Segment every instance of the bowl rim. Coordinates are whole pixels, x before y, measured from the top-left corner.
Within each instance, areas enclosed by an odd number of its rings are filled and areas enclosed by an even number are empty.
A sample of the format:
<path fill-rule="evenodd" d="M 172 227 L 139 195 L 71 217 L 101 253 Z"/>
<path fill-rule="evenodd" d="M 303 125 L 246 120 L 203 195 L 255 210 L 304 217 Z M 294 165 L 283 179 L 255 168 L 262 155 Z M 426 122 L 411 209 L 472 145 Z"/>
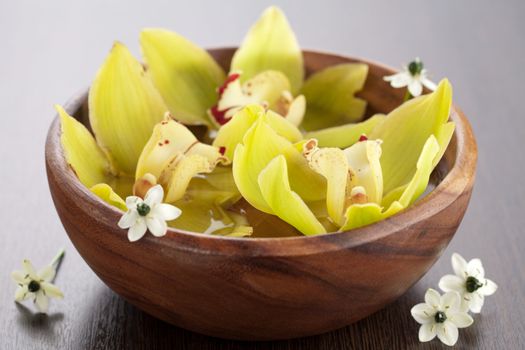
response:
<path fill-rule="evenodd" d="M 209 254 L 234 254 L 255 256 L 288 256 L 314 254 L 328 251 L 354 247 L 375 241 L 397 232 L 402 228 L 410 227 L 435 215 L 449 206 L 471 188 L 475 178 L 477 158 L 477 146 L 471 125 L 461 109 L 452 103 L 449 119 L 456 123 L 453 137 L 456 141 L 455 162 L 441 182 L 427 195 L 396 215 L 370 225 L 351 230 L 331 232 L 319 235 L 291 237 L 271 237 L 249 238 L 210 235 L 189 231 L 175 229 L 169 227 L 165 237 L 158 238 L 147 234 L 140 240 L 163 247 L 183 250 L 200 251 Z M 117 223 L 123 212 L 103 201 L 82 184 L 66 161 L 60 140 L 60 121 L 57 113 L 49 129 L 46 141 L 45 158 L 49 176 L 60 177 L 59 184 L 67 186 L 80 201 L 86 201 L 88 205 L 100 208 L 98 221 L 102 221 L 107 225 L 113 225 L 116 230 L 122 231 L 122 237 L 127 240 L 126 230 L 118 228 Z M 363 58 L 316 50 L 302 50 L 303 54 L 340 59 L 349 62 L 361 62 L 382 69 L 393 75 L 397 70 L 384 64 Z M 69 99 L 64 105 L 64 109 L 70 114 L 74 114 L 80 108 L 87 98 L 89 88 L 86 87 Z M 208 48 L 209 53 L 227 52 L 235 49 L 235 47 Z"/>

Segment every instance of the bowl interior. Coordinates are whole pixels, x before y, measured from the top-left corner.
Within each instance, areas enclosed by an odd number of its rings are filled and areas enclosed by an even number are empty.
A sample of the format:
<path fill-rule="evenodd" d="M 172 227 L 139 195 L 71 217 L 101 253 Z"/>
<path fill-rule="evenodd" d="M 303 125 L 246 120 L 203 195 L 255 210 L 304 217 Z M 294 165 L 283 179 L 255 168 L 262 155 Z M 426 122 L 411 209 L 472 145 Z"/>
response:
<path fill-rule="evenodd" d="M 368 102 L 365 118 L 377 113 L 388 113 L 397 107 L 402 103 L 404 95 L 404 89 L 394 89 L 382 79 L 386 75 L 392 74 L 394 70 L 380 64 L 361 59 L 308 51 L 304 51 L 306 77 L 319 70 L 336 64 L 354 62 L 362 62 L 369 65 L 369 71 L 364 88 L 357 95 Z M 298 231 L 277 217 L 263 213 L 253 208 L 246 201 L 242 200 L 237 205 L 236 210 L 243 210 L 254 229 L 254 234 L 251 239 L 256 238 L 288 237 L 295 236 L 305 238 Z M 458 139 L 456 131 L 443 158 L 433 172 L 426 192 L 412 207 L 420 206 L 426 200 L 423 198 L 439 186 L 455 166 L 458 152 Z M 231 59 L 236 48 L 210 49 L 210 53 L 224 69 L 228 72 Z M 89 120 L 87 94 L 80 98 L 82 104 L 73 111 L 73 116 L 91 130 Z M 200 127 L 191 127 L 197 136 L 204 135 L 205 129 Z M 451 115 L 451 119 L 459 118 L 454 106 Z M 410 208 L 404 211 L 409 212 Z"/>

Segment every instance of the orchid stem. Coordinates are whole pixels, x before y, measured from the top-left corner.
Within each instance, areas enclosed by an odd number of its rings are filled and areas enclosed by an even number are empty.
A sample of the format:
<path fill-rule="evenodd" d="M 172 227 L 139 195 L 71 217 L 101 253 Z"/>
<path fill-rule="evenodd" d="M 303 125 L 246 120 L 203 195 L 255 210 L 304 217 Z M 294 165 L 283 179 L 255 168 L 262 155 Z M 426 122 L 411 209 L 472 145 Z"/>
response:
<path fill-rule="evenodd" d="M 413 99 L 413 97 L 409 91 L 408 92 L 408 88 L 405 94 L 404 99 L 403 101 L 405 102 L 411 99 L 412 97 Z"/>
<path fill-rule="evenodd" d="M 63 248 L 61 248 L 57 254 L 53 259 L 51 262 L 51 266 L 56 270 L 54 271 L 58 271 L 58 270 L 65 254 L 65 249 Z"/>

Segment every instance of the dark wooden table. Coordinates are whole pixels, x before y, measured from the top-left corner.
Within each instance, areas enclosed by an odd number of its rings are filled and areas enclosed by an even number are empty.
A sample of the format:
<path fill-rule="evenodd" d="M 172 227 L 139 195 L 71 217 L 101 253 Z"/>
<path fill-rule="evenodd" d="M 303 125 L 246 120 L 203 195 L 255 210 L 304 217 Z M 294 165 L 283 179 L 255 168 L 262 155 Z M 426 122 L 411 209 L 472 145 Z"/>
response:
<path fill-rule="evenodd" d="M 82 86 L 88 85 L 115 38 L 122 40 L 138 55 L 137 35 L 141 27 L 158 26 L 176 30 L 205 47 L 237 44 L 250 24 L 269 3 L 261 1 L 193 2 L 182 6 L 166 1 L 134 2 L 126 1 L 114 2 L 92 1 L 81 4 L 65 1 L 43 2 L 13 2 L 0 4 L 0 122 L 0 224 L 0 349 L 117 349 L 121 348 L 262 349 L 372 349 L 443 348 L 438 341 L 420 345 L 417 338 L 418 324 L 410 317 L 410 308 L 422 300 L 427 287 L 437 287 L 440 276 L 451 271 L 450 255 L 457 250 L 467 258 L 482 258 L 488 276 L 500 284 L 497 293 L 487 299 L 481 315 L 476 315 L 474 325 L 460 332 L 457 348 L 500 349 L 521 349 L 525 347 L 525 238 L 525 188 L 523 184 L 525 125 L 524 100 L 525 64 L 525 2 L 520 0 L 501 2 L 474 0 L 394 3 L 327 1 L 321 3 L 285 2 L 281 4 L 288 15 L 303 46 L 365 57 L 397 66 L 419 55 L 437 80 L 446 75 L 454 85 L 454 99 L 472 121 L 479 145 L 479 166 L 475 191 L 465 218 L 452 243 L 431 271 L 398 301 L 364 320 L 340 330 L 310 338 L 267 343 L 246 343 L 214 339 L 177 328 L 155 319 L 125 302 L 105 286 L 86 265 L 70 243 L 58 219 L 48 191 L 43 158 L 45 134 L 53 116 L 52 103 L 62 103 Z M 68 251 L 56 282 L 64 291 L 66 299 L 52 304 L 49 316 L 35 315 L 31 308 L 13 303 L 15 286 L 10 277 L 11 270 L 20 268 L 21 259 L 28 257 L 37 265 L 44 265 L 62 245 Z"/>

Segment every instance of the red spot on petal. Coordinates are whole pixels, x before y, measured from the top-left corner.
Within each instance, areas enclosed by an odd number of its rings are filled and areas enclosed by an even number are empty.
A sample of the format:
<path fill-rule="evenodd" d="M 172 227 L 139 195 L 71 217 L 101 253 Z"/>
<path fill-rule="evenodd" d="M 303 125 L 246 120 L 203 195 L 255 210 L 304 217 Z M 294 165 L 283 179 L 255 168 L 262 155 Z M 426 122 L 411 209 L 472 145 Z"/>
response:
<path fill-rule="evenodd" d="M 224 155 L 226 151 L 226 147 L 224 146 L 220 146 L 219 149 L 220 154 L 223 155 Z"/>
<path fill-rule="evenodd" d="M 226 113 L 228 110 L 221 111 L 219 110 L 217 104 L 210 109 L 211 114 L 219 125 L 223 125 L 227 123 L 230 119 L 231 118 L 226 118 Z"/>
<path fill-rule="evenodd" d="M 169 144 L 170 142 L 167 138 L 165 141 L 164 139 L 164 144 Z"/>
<path fill-rule="evenodd" d="M 163 144 L 164 143 L 160 142 L 159 141 L 158 146 L 163 146 Z"/>
<path fill-rule="evenodd" d="M 364 134 L 362 134 L 359 138 L 359 142 L 367 141 L 368 139 L 368 137 Z"/>
<path fill-rule="evenodd" d="M 168 124 L 168 122 L 166 121 L 162 121 L 161 124 L 164 125 Z"/>

